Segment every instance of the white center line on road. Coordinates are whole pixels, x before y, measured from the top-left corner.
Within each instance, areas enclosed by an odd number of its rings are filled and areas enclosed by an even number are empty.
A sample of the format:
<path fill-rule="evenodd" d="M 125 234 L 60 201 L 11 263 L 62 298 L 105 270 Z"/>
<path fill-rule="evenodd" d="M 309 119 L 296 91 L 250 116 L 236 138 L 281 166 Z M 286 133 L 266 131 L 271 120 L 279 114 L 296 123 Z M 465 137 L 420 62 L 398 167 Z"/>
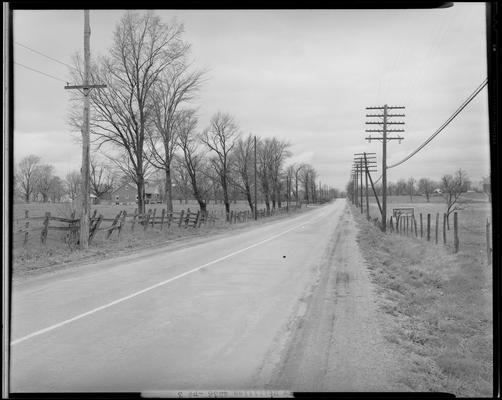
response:
<path fill-rule="evenodd" d="M 291 231 L 325 217 L 329 212 L 318 216 L 275 235 L 244 248 L 231 253 L 205 264 L 178 275 L 172 278 L 163 281 L 131 294 L 81 314 L 48 327 L 11 341 L 12 346 L 20 343 L 37 336 L 41 335 L 88 316 L 145 293 L 197 271 L 253 248 L 268 242 L 282 236 Z"/>

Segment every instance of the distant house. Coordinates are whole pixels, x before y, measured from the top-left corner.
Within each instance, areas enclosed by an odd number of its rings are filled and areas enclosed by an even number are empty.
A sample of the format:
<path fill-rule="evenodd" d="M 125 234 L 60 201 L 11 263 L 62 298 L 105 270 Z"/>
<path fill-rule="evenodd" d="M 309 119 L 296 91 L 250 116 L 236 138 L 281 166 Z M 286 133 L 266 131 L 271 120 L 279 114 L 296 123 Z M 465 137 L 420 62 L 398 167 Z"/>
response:
<path fill-rule="evenodd" d="M 130 183 L 125 183 L 117 188 L 111 192 L 111 200 L 112 204 L 117 204 L 115 205 L 124 204 L 134 204 L 137 199 L 137 189 L 135 185 Z"/>
<path fill-rule="evenodd" d="M 111 192 L 111 203 L 113 204 L 120 205 L 133 204 L 137 203 L 137 188 L 135 184 L 129 183 L 125 183 L 117 188 Z M 145 204 L 156 203 L 160 202 L 160 196 L 158 188 L 149 185 L 145 185 Z"/>
<path fill-rule="evenodd" d="M 441 189 L 437 188 L 433 191 L 433 194 L 442 194 L 442 193 Z"/>

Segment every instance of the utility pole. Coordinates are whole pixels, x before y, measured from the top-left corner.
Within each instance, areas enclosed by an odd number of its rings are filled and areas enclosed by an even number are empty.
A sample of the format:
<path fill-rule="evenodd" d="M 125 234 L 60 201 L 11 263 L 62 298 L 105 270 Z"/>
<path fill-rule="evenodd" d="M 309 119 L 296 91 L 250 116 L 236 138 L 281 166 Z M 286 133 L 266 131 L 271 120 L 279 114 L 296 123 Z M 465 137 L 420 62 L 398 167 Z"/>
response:
<path fill-rule="evenodd" d="M 89 93 L 94 88 L 105 88 L 107 85 L 89 85 L 90 43 L 90 36 L 91 32 L 89 18 L 89 10 L 84 10 L 84 70 L 83 85 L 67 85 L 64 89 L 75 89 L 80 90 L 84 96 L 83 122 L 82 129 L 82 158 L 81 177 L 82 175 L 81 192 L 82 200 L 81 204 L 80 233 L 79 244 L 81 249 L 88 248 L 89 229 L 90 221 L 90 187 L 89 166 L 90 136 L 89 132 L 90 104 Z"/>
<path fill-rule="evenodd" d="M 255 134 L 254 139 L 254 201 L 254 219 L 257 220 L 257 139 Z"/>
<path fill-rule="evenodd" d="M 399 140 L 399 144 L 404 138 L 399 136 L 393 137 L 388 136 L 388 133 L 400 132 L 404 132 L 404 129 L 388 129 L 387 125 L 404 125 L 404 122 L 400 121 L 389 121 L 389 118 L 396 117 L 404 117 L 404 114 L 389 114 L 387 110 L 400 109 L 404 109 L 404 106 L 390 106 L 386 105 L 379 107 L 366 107 L 366 110 L 382 110 L 384 114 L 367 114 L 366 117 L 377 118 L 383 118 L 379 121 L 367 121 L 366 124 L 374 124 L 381 125 L 383 129 L 367 129 L 366 132 L 375 132 L 382 133 L 382 137 L 374 137 L 370 136 L 365 138 L 370 142 L 373 140 L 381 140 L 383 145 L 382 152 L 382 222 L 381 227 L 383 232 L 386 232 L 387 198 L 387 165 L 386 161 L 387 157 L 387 141 L 394 140 Z"/>
<path fill-rule="evenodd" d="M 362 158 L 359 162 L 361 174 L 360 175 L 360 209 L 362 215 L 363 213 L 363 165 Z"/>
<path fill-rule="evenodd" d="M 287 208 L 286 206 L 287 212 L 289 212 L 289 208 L 290 194 L 290 181 L 289 172 L 286 176 L 286 180 L 287 198 Z"/>

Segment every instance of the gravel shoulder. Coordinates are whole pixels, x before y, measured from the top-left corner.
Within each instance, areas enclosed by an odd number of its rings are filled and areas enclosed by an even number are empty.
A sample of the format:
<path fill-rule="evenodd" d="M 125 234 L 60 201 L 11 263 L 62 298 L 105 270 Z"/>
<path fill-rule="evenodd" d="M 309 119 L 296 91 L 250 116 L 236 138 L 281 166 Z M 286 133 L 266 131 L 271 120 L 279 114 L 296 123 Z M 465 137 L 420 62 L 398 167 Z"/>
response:
<path fill-rule="evenodd" d="M 385 322 L 385 317 L 377 308 L 376 294 L 370 280 L 365 261 L 356 242 L 357 228 L 349 207 L 345 206 L 327 247 L 317 268 L 315 280 L 298 303 L 294 313 L 279 333 L 274 344 L 256 380 L 262 380 L 266 388 L 279 390 L 352 392 L 363 391 L 407 391 L 411 389 L 398 382 L 402 354 L 391 344 L 384 339 L 382 326 Z M 276 345 L 282 341 L 282 349 Z"/>

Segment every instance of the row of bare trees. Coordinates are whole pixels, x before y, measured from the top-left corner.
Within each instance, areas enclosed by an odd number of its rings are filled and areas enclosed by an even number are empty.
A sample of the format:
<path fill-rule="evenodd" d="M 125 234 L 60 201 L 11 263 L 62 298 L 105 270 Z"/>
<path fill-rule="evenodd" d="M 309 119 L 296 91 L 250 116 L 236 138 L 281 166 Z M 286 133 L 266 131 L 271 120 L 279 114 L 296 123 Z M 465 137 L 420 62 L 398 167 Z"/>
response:
<path fill-rule="evenodd" d="M 70 171 L 63 180 L 58 176 L 54 174 L 54 166 L 42 163 L 39 156 L 31 154 L 25 157 L 15 166 L 14 179 L 14 187 L 16 196 L 27 203 L 34 201 L 46 202 L 50 201 L 55 203 L 65 200 L 74 200 L 79 196 L 81 189 L 81 175 L 79 171 Z M 90 181 L 91 193 L 98 198 L 102 198 L 112 191 L 117 181 L 117 175 L 110 167 L 94 158 L 90 162 Z"/>
<path fill-rule="evenodd" d="M 444 174 L 439 181 L 435 181 L 428 178 L 420 178 L 417 183 L 415 178 L 411 177 L 407 180 L 401 179 L 394 183 L 390 181 L 387 185 L 387 195 L 408 195 L 412 201 L 414 195 L 424 195 L 429 203 L 431 194 L 435 194 L 442 197 L 446 205 L 446 214 L 448 218 L 454 212 L 462 209 L 462 194 L 466 193 L 471 187 L 471 182 L 465 170 L 459 169 L 453 174 Z M 354 187 L 351 180 L 347 185 L 347 191 L 349 196 L 353 196 Z M 378 195 L 382 195 L 382 188 L 381 184 L 377 184 L 374 189 Z"/>
<path fill-rule="evenodd" d="M 233 116 L 223 112 L 214 113 L 205 129 L 198 130 L 197 108 L 192 104 L 206 79 L 206 71 L 194 69 L 190 57 L 190 45 L 183 39 L 184 25 L 173 19 L 167 24 L 152 12 L 142 13 L 127 11 L 116 27 L 113 44 L 106 55 L 94 59 L 91 68 L 91 84 L 106 84 L 106 89 L 92 90 L 89 95 L 91 106 L 91 135 L 94 148 L 105 156 L 117 169 L 137 186 L 138 210 L 144 212 L 144 194 L 145 182 L 151 174 L 160 172 L 164 175 L 162 196 L 169 211 L 173 209 L 173 186 L 196 199 L 201 209 L 205 210 L 208 197 L 217 190 L 221 192 L 226 211 L 230 210 L 231 193 L 240 192 L 253 209 L 255 137 L 244 136 Z M 280 207 L 285 194 L 290 197 L 292 177 L 295 183 L 294 192 L 298 200 L 298 183 L 302 179 L 306 201 L 315 200 L 316 171 L 311 165 L 293 166 L 285 170 L 286 159 L 291 156 L 289 143 L 274 137 L 258 139 L 256 147 L 257 181 L 256 187 L 268 208 Z M 75 129 L 81 130 L 81 96 L 75 95 L 72 99 L 73 109 L 70 114 L 70 123 Z M 77 54 L 71 76 L 77 81 L 82 81 L 82 59 Z"/>

